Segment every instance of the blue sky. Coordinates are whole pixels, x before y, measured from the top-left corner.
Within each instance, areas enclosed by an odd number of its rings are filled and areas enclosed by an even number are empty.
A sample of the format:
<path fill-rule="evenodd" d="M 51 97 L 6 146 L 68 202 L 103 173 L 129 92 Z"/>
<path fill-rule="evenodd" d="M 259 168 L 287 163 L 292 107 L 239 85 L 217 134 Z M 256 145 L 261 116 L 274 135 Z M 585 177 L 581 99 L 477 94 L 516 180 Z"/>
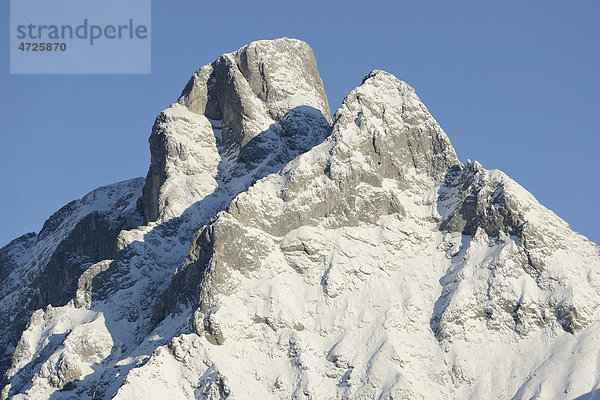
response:
<path fill-rule="evenodd" d="M 2 17 L 0 91 L 2 189 L 0 193 L 0 246 L 28 231 L 39 231 L 46 218 L 63 205 L 97 187 L 146 174 L 149 162 L 148 137 L 156 115 L 176 99 L 194 70 L 216 58 L 221 53 L 232 51 L 251 41 L 285 36 L 303 39 L 313 47 L 333 112 L 344 97 L 372 69 L 384 69 L 411 84 L 450 138 L 461 160 L 478 160 L 487 168 L 500 168 L 536 196 L 538 200 L 596 243 L 600 242 L 599 200 L 600 54 L 600 3 L 591 1 L 567 3 L 555 1 L 501 2 L 461 1 L 404 2 L 248 1 L 212 2 L 179 0 L 175 2 L 152 2 L 152 75 L 9 75 L 8 1 L 2 2 Z"/>

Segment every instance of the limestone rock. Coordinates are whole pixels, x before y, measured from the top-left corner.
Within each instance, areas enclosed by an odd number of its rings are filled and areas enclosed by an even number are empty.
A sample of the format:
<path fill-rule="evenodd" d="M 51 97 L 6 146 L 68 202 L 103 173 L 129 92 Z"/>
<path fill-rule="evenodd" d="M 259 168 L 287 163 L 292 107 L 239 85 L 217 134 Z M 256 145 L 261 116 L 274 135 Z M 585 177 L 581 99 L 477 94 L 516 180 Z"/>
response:
<path fill-rule="evenodd" d="M 189 193 L 192 181 L 209 189 L 235 177 L 250 174 L 246 182 L 234 185 L 235 194 L 245 189 L 256 180 L 276 170 L 300 153 L 308 150 L 323 140 L 329 131 L 330 111 L 313 52 L 307 44 L 298 40 L 284 38 L 271 41 L 253 42 L 233 53 L 224 54 L 212 63 L 201 68 L 190 79 L 178 102 L 159 116 L 150 138 L 151 164 L 141 206 L 146 222 L 174 216 L 164 210 L 177 194 L 168 191 L 173 182 L 184 179 L 189 183 L 181 190 Z M 193 201 L 181 201 L 187 197 L 182 193 L 176 201 L 185 204 Z M 193 193 L 194 199 L 203 193 Z"/>
<path fill-rule="evenodd" d="M 60 398 L 142 399 L 152 398 L 373 399 L 583 398 L 598 391 L 600 332 L 600 247 L 580 235 L 505 174 L 473 162 L 461 163 L 444 132 L 409 85 L 384 71 L 374 70 L 348 95 L 332 120 L 312 50 L 300 40 L 281 39 L 252 43 L 197 70 L 177 102 L 158 115 L 150 137 L 151 163 L 146 181 L 140 179 L 102 188 L 64 207 L 47 221 L 40 233 L 23 236 L 0 250 L 0 366 L 5 373 L 0 398 L 31 399 Z"/>

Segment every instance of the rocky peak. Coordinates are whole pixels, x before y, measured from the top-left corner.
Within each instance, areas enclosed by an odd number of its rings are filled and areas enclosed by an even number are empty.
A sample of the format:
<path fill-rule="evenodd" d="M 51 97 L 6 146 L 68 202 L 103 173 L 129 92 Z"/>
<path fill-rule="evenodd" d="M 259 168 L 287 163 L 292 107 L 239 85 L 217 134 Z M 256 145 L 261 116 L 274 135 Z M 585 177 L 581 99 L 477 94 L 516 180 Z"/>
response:
<path fill-rule="evenodd" d="M 229 181 L 231 177 L 248 176 L 229 188 L 236 194 L 261 177 L 276 170 L 302 152 L 307 151 L 327 136 L 331 119 L 328 104 L 313 52 L 307 44 L 299 40 L 283 38 L 270 41 L 253 42 L 232 53 L 223 54 L 212 63 L 197 70 L 186 86 L 177 104 L 166 110 L 157 119 L 150 140 L 152 160 L 141 206 L 146 221 L 155 221 L 160 218 L 171 218 L 184 210 L 165 210 L 176 196 L 179 204 L 191 205 L 189 201 L 181 200 L 185 194 L 166 187 L 167 180 L 186 179 L 188 190 L 190 178 L 205 173 L 216 180 L 208 186 L 222 186 L 219 182 Z M 199 147 L 203 147 L 201 154 L 208 162 L 192 165 L 197 157 L 193 154 Z M 196 198 L 205 194 L 195 193 Z"/>
<path fill-rule="evenodd" d="M 5 373 L 0 398 L 209 398 L 312 399 L 386 398 L 469 399 L 492 398 L 582 398 L 599 390 L 597 361 L 600 333 L 600 248 L 577 233 L 504 173 L 487 170 L 477 162 L 461 165 L 447 137 L 410 86 L 384 71 L 372 71 L 346 98 L 332 121 L 311 49 L 295 39 L 254 42 L 197 70 L 178 101 L 158 116 L 150 138 L 152 160 L 146 183 L 139 179 L 98 190 L 67 206 L 50 218 L 39 235 L 28 235 L 0 250 L 0 366 Z M 146 224 L 134 209 L 144 183 L 142 206 Z"/>
<path fill-rule="evenodd" d="M 362 84 L 351 92 L 344 100 L 342 105 L 334 117 L 334 135 L 337 141 L 337 151 L 340 158 L 362 159 L 367 162 L 373 179 L 390 178 L 399 178 L 404 179 L 414 173 L 424 173 L 442 182 L 447 169 L 460 163 L 449 139 L 418 97 L 413 88 L 393 75 L 382 70 L 374 70 L 363 78 Z"/>
<path fill-rule="evenodd" d="M 255 228 L 276 237 L 283 237 L 304 226 L 321 226 L 333 229 L 370 224 L 387 215 L 405 215 L 404 207 L 411 207 L 398 189 L 410 189 L 416 193 L 429 190 L 442 183 L 449 168 L 462 166 L 448 138 L 409 85 L 384 71 L 373 71 L 346 98 L 334 117 L 331 136 L 322 143 L 301 155 L 276 174 L 269 175 L 233 199 L 226 212 L 220 215 L 198 234 L 186 261 L 157 305 L 154 320 L 160 321 L 176 309 L 178 303 L 191 304 L 195 303 L 212 304 L 207 299 L 213 297 L 212 289 L 219 293 L 227 292 L 226 283 L 231 272 L 225 265 L 235 265 L 234 269 L 249 270 L 256 268 L 256 260 L 223 254 L 214 247 L 229 247 L 241 237 L 253 238 L 235 248 L 234 254 L 260 254 L 265 241 L 248 229 Z M 216 280 L 217 285 L 205 284 Z"/>
<path fill-rule="evenodd" d="M 180 97 L 179 102 L 195 113 L 202 114 L 212 119 L 223 119 L 225 123 L 241 132 L 244 127 L 241 121 L 256 116 L 257 112 L 267 113 L 272 120 L 280 120 L 288 112 L 296 107 L 303 106 L 312 107 L 322 112 L 326 119 L 330 120 L 329 106 L 312 49 L 304 42 L 295 39 L 281 38 L 282 39 L 255 41 L 232 53 L 224 54 L 212 63 L 201 68 L 193 75 Z"/>

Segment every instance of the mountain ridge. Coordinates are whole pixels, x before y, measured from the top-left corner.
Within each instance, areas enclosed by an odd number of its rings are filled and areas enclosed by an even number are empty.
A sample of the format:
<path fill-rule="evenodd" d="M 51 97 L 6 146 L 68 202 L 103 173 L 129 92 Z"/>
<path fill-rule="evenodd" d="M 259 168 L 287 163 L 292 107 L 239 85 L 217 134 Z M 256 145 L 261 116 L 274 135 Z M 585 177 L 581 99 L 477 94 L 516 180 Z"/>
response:
<path fill-rule="evenodd" d="M 552 394 L 553 398 L 572 398 L 598 390 L 599 371 L 583 367 L 597 360 L 600 249 L 535 200 L 533 196 L 500 171 L 487 171 L 477 162 L 462 165 L 446 135 L 410 86 L 384 71 L 372 70 L 332 117 L 311 48 L 302 41 L 287 39 L 254 42 L 194 72 L 178 101 L 158 116 L 150 136 L 151 163 L 147 177 L 100 188 L 113 194 L 80 212 L 83 202 L 72 202 L 48 220 L 45 234 L 23 236 L 0 250 L 0 278 L 10 266 L 16 276 L 2 278 L 7 291 L 23 285 L 11 295 L 0 293 L 0 306 L 17 330 L 0 335 L 6 350 L 1 366 L 7 373 L 1 398 L 196 398 L 527 398 Z M 52 242 L 23 261 L 13 254 L 37 246 L 32 239 Z M 16 297 L 34 299 L 25 315 Z M 565 372 L 551 369 L 556 359 L 570 366 Z M 39 284 L 62 274 L 59 283 Z M 86 245 L 106 242 L 102 249 Z"/>

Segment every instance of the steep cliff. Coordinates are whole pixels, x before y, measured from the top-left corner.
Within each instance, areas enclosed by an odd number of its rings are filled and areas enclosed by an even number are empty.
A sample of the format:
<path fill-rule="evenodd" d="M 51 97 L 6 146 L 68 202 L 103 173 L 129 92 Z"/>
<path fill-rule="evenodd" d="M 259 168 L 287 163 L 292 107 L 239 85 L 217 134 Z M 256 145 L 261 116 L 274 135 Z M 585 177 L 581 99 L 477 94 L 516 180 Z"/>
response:
<path fill-rule="evenodd" d="M 372 399 L 582 398 L 600 391 L 600 313 L 600 247 L 578 234 L 503 172 L 487 170 L 477 162 L 461 163 L 443 130 L 409 85 L 383 70 L 369 73 L 332 117 L 311 48 L 299 40 L 256 41 L 194 72 L 178 101 L 158 116 L 150 137 L 151 163 L 146 180 L 139 179 L 100 189 L 66 207 L 50 218 L 40 233 L 22 236 L 0 250 L 2 341 L 6 349 L 1 365 L 6 373 L 1 398 L 232 399 Z"/>

